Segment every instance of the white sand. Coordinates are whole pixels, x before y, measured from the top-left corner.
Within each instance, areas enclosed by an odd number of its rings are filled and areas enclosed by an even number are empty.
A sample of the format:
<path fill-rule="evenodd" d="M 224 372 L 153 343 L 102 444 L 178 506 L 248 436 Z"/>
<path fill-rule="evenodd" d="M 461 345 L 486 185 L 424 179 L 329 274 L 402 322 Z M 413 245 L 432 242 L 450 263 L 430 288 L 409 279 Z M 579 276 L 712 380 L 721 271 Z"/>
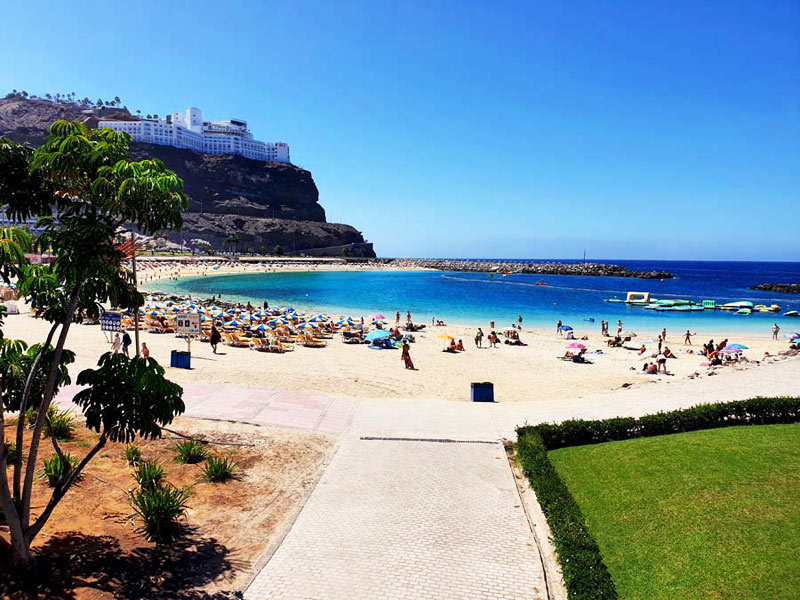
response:
<path fill-rule="evenodd" d="M 604 354 L 587 354 L 593 364 L 576 364 L 555 359 L 564 354 L 567 342 L 552 331 L 523 330 L 521 337 L 527 347 L 506 346 L 489 348 L 485 337 L 483 349 L 476 348 L 473 340 L 475 328 L 447 327 L 429 328 L 416 335 L 417 342 L 411 345 L 411 355 L 418 370 L 410 371 L 403 367 L 399 350 L 371 350 L 367 345 L 344 345 L 338 335 L 322 349 L 298 347 L 294 352 L 283 354 L 262 353 L 243 348 L 220 347 L 221 354 L 214 356 L 209 345 L 195 341 L 192 345 L 192 370 L 168 369 L 169 378 L 179 383 L 233 383 L 246 386 L 287 390 L 311 390 L 328 394 L 367 398 L 434 398 L 465 401 L 469 399 L 471 382 L 492 381 L 495 387 L 495 399 L 500 402 L 545 401 L 572 398 L 621 388 L 624 384 L 645 385 L 655 381 L 663 384 L 693 377 L 706 378 L 709 369 L 700 366 L 705 357 L 687 353 L 709 337 L 699 332 L 694 346 L 684 346 L 678 335 L 668 335 L 667 344 L 679 358 L 667 362 L 673 376 L 647 376 L 640 372 L 642 361 L 635 351 L 607 347 L 603 338 L 592 331 L 586 344 L 590 352 L 600 349 Z M 74 377 L 81 369 L 94 366 L 99 356 L 110 348 L 99 326 L 73 325 L 67 346 L 76 352 L 76 363 L 71 370 Z M 27 314 L 7 317 L 4 332 L 8 338 L 21 338 L 31 343 L 44 340 L 48 324 Z M 186 342 L 171 336 L 143 332 L 140 339 L 150 347 L 152 357 L 167 367 L 171 349 L 186 350 Z M 765 336 L 730 338 L 751 347 L 745 354 L 752 359 L 760 359 L 766 351 L 776 353 L 788 347 L 786 340 L 774 341 Z M 467 350 L 457 354 L 441 352 L 445 342 L 436 336 L 446 334 L 463 340 Z M 728 372 L 748 369 L 769 371 L 752 363 L 746 366 L 718 368 L 715 383 L 725 387 Z M 639 332 L 639 340 L 657 333 Z"/>

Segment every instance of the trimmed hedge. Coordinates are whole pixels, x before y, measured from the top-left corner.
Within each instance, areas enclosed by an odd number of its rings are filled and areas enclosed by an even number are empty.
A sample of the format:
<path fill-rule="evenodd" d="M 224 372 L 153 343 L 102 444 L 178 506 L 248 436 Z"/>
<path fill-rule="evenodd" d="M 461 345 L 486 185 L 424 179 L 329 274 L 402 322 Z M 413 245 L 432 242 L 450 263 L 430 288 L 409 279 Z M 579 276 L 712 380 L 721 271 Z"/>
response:
<path fill-rule="evenodd" d="M 526 432 L 520 436 L 516 447 L 518 459 L 526 476 L 537 494 L 537 499 L 545 514 L 553 536 L 569 598 L 579 600 L 613 600 L 618 597 L 613 581 L 603 560 L 597 543 L 589 531 L 578 505 L 548 458 L 547 449 L 540 435 L 526 427 Z"/>
<path fill-rule="evenodd" d="M 518 460 L 535 493 L 550 526 L 569 597 L 575 600 L 604 600 L 617 598 L 617 592 L 597 544 L 587 527 L 579 506 L 549 460 L 548 451 L 566 447 L 734 426 L 800 422 L 800 397 L 758 398 L 719 404 L 703 404 L 686 409 L 659 413 L 638 418 L 617 418 L 601 420 L 571 420 L 558 424 L 544 424 L 517 428 L 518 441 L 516 445 Z"/>
<path fill-rule="evenodd" d="M 517 428 L 517 433 L 520 437 L 533 430 L 539 434 L 548 450 L 580 445 L 592 444 L 636 438 L 733 426 L 800 422 L 800 398 L 788 397 L 768 398 L 758 397 L 752 399 L 719 404 L 702 404 L 686 409 L 659 413 L 638 418 L 616 418 L 601 420 L 571 420 L 558 424 L 545 424 Z"/>

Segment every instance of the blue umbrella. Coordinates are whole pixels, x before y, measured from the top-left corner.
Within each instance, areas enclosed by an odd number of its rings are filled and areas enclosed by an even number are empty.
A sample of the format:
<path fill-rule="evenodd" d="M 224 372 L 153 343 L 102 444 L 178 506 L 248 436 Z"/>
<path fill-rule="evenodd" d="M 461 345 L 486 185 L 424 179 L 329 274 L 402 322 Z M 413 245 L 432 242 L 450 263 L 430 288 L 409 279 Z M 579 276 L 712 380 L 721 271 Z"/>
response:
<path fill-rule="evenodd" d="M 558 329 L 562 331 L 566 331 L 573 330 L 573 329 L 571 326 L 567 325 L 561 325 Z"/>
<path fill-rule="evenodd" d="M 229 328 L 237 328 L 242 327 L 243 323 L 234 319 L 234 320 L 229 321 L 224 323 L 224 327 Z"/>
<path fill-rule="evenodd" d="M 749 347 L 745 345 L 737 343 L 731 343 L 726 345 L 726 348 L 745 349 L 749 349 Z"/>
<path fill-rule="evenodd" d="M 270 329 L 266 325 L 262 324 L 254 325 L 249 328 L 253 331 L 257 331 L 262 332 L 266 331 Z"/>
<path fill-rule="evenodd" d="M 284 310 L 287 312 L 295 312 L 295 309 L 292 307 L 286 307 Z"/>
<path fill-rule="evenodd" d="M 383 339 L 390 336 L 390 332 L 383 330 L 373 330 L 366 335 L 365 340 L 371 341 L 379 339 Z"/>

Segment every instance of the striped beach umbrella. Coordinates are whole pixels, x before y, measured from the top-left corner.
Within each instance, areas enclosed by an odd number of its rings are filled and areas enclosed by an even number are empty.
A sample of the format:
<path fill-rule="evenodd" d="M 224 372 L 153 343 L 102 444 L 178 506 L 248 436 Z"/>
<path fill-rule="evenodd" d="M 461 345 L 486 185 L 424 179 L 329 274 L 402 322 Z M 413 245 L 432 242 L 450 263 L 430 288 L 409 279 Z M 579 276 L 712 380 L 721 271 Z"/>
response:
<path fill-rule="evenodd" d="M 244 323 L 235 319 L 224 323 L 224 327 L 227 328 L 238 328 L 243 327 Z"/>
<path fill-rule="evenodd" d="M 253 331 L 263 332 L 271 330 L 268 326 L 262 323 L 258 324 L 257 324 L 250 327 L 250 330 Z"/>

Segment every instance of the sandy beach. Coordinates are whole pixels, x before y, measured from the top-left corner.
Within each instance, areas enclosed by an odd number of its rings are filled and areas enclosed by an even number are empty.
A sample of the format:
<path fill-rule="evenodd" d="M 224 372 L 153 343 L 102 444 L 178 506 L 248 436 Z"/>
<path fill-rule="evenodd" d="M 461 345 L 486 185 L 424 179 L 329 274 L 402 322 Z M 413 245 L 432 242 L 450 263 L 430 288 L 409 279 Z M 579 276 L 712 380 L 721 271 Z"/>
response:
<path fill-rule="evenodd" d="M 576 340 L 586 346 L 589 365 L 560 360 L 570 342 L 556 333 L 555 322 L 551 330 L 523 328 L 519 336 L 527 346 L 500 345 L 491 349 L 485 337 L 482 348 L 475 347 L 475 327 L 449 326 L 431 327 L 430 322 L 411 346 L 411 355 L 417 370 L 405 370 L 398 350 L 375 350 L 366 345 L 345 345 L 338 334 L 323 348 L 297 347 L 294 352 L 275 354 L 219 345 L 219 354 L 213 354 L 209 344 L 196 341 L 192 344 L 192 370 L 168 368 L 169 377 L 179 383 L 235 384 L 248 387 L 317 392 L 359 398 L 431 398 L 466 401 L 470 400 L 470 382 L 493 382 L 496 402 L 532 402 L 574 398 L 605 391 L 707 377 L 712 372 L 723 386 L 727 372 L 758 368 L 766 352 L 774 354 L 787 349 L 786 339 L 772 340 L 770 336 L 730 335 L 729 340 L 750 347 L 745 353 L 750 362 L 708 369 L 705 357 L 695 353 L 710 338 L 720 341 L 719 336 L 697 331 L 692 345 L 684 345 L 682 331 L 667 331 L 667 343 L 677 358 L 666 361 L 670 375 L 647 375 L 642 372 L 644 361 L 653 361 L 654 344 L 649 344 L 647 353 L 639 357 L 638 350 L 642 340 L 657 337 L 660 331 L 641 331 L 623 348 L 609 348 L 596 323 L 581 324 L 574 337 L 588 336 L 588 340 Z M 111 346 L 98 325 L 75 325 L 71 332 L 68 346 L 78 355 L 72 373 L 94 366 L 99 356 Z M 45 338 L 47 324 L 25 313 L 7 318 L 5 336 L 35 342 Z M 141 333 L 142 338 L 161 365 L 169 365 L 170 350 L 186 350 L 186 342 L 168 334 Z M 165 278 L 202 276 L 210 267 L 180 266 L 170 263 L 140 272 L 146 286 Z M 310 269 L 300 264 L 220 266 L 213 274 Z M 445 335 L 464 341 L 465 351 L 456 354 L 443 352 Z M 316 269 L 364 269 L 373 267 L 332 263 L 315 265 Z M 777 358 L 767 358 L 766 362 L 783 362 Z"/>

